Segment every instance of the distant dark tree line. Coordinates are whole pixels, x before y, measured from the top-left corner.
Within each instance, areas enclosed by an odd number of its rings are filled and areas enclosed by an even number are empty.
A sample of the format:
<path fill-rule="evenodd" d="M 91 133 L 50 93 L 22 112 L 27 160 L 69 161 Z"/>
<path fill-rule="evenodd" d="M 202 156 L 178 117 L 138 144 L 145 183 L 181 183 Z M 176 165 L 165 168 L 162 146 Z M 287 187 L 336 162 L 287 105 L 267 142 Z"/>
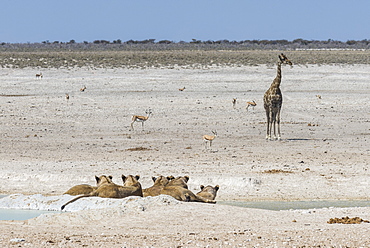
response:
<path fill-rule="evenodd" d="M 222 40 L 209 40 L 205 41 L 194 39 L 188 42 L 184 41 L 175 42 L 168 40 L 160 40 L 156 42 L 156 39 L 136 40 L 130 40 L 123 42 L 119 39 L 111 41 L 105 40 L 95 40 L 91 43 L 98 44 L 159 44 L 183 44 L 187 43 L 194 44 L 245 44 L 270 45 L 297 45 L 295 44 L 303 45 L 316 44 L 327 45 L 329 44 L 337 46 L 340 45 L 366 45 L 366 46 L 370 44 L 370 40 L 366 39 L 362 40 L 347 40 L 346 42 L 329 39 L 324 41 L 320 40 L 311 40 L 297 39 L 290 41 L 284 39 L 278 40 L 254 40 L 230 41 L 226 39 Z M 67 44 L 73 44 L 77 42 L 75 40 L 71 40 L 68 42 L 64 42 Z M 54 40 L 53 44 L 63 44 L 63 42 L 55 41 Z M 50 44 L 50 41 L 44 41 L 42 43 L 46 44 L 46 43 Z M 84 41 L 83 44 L 87 44 L 90 42 Z"/>
<path fill-rule="evenodd" d="M 215 49 L 246 50 L 244 49 L 261 49 L 265 50 L 272 49 L 293 50 L 300 49 L 370 49 L 370 39 L 339 41 L 330 39 L 326 40 L 314 40 L 296 39 L 291 41 L 283 39 L 279 40 L 245 40 L 239 41 L 223 39 L 224 40 L 208 40 L 204 41 L 196 39 L 192 39 L 191 41 L 181 41 L 177 42 L 169 40 L 162 40 L 156 41 L 155 39 L 133 40 L 123 41 L 119 39 L 111 41 L 105 40 L 95 40 L 92 42 L 84 41 L 79 43 L 72 39 L 71 41 L 65 42 L 55 41 L 51 42 L 47 40 L 40 43 L 12 43 L 0 42 L 0 49 L 15 49 L 13 50 L 36 49 L 56 49 L 60 48 L 71 49 L 90 49 L 107 50 L 116 49 L 129 50 L 133 49 L 154 50 L 200 49 L 210 50 Z"/>

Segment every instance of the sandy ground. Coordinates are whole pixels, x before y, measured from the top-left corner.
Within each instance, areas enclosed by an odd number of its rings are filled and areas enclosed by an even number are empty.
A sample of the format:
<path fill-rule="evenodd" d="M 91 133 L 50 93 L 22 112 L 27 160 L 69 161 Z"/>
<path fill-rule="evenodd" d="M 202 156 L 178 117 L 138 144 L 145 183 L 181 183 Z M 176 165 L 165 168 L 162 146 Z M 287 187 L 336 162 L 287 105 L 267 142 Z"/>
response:
<path fill-rule="evenodd" d="M 200 185 L 220 185 L 217 201 L 306 200 L 358 200 L 369 199 L 369 136 L 370 132 L 369 91 L 370 65 L 303 66 L 283 67 L 282 89 L 284 100 L 282 111 L 282 141 L 265 141 L 266 118 L 263 107 L 263 96 L 276 74 L 276 68 L 263 65 L 251 67 L 222 67 L 207 69 L 74 69 L 55 69 L 43 70 L 43 79 L 35 79 L 35 69 L 1 69 L 0 122 L 0 140 L 1 193 L 60 195 L 74 185 L 83 183 L 94 184 L 94 175 L 113 175 L 115 183 L 120 183 L 120 174 L 140 174 L 143 188 L 151 186 L 151 177 L 158 175 L 190 175 L 189 188 L 196 192 Z M 336 208 L 309 210 L 273 211 L 242 208 L 215 204 L 180 203 L 154 206 L 120 215 L 113 211 L 99 212 L 100 218 L 77 218 L 80 212 L 66 213 L 49 218 L 47 223 L 41 220 L 25 221 L 1 221 L 0 229 L 2 234 L 0 241 L 1 246 L 50 247 L 66 246 L 151 247 L 251 247 L 255 246 L 268 247 L 370 247 L 369 235 L 370 224 L 345 225 L 325 223 L 331 218 L 349 216 L 370 220 L 369 208 Z M 135 131 L 130 131 L 131 115 L 143 115 L 149 107 L 154 112 L 142 129 L 140 123 L 135 123 Z M 218 135 L 211 148 L 206 148 L 201 138 L 203 134 L 211 134 L 211 130 L 217 130 Z M 256 100 L 257 106 L 246 111 L 246 101 Z M 236 108 L 232 108 L 232 98 L 237 98 Z M 10 242 L 15 238 L 24 238 L 22 242 Z M 84 86 L 88 88 L 83 93 L 79 89 Z M 65 92 L 71 97 L 66 101 Z M 139 151 L 130 148 L 146 148 Z M 185 86 L 184 92 L 177 90 Z"/>

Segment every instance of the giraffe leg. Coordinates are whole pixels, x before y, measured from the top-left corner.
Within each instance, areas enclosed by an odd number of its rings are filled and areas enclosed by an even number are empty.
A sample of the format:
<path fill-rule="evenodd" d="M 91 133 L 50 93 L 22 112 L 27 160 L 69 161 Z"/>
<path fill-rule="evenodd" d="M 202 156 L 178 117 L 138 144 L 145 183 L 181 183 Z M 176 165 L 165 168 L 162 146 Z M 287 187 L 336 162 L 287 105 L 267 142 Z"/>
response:
<path fill-rule="evenodd" d="M 280 109 L 279 109 L 276 117 L 278 132 L 278 134 L 277 139 L 280 140 L 281 140 L 280 125 Z"/>
<path fill-rule="evenodd" d="M 272 122 L 274 127 L 274 140 L 276 140 L 276 120 L 272 120 L 274 121 Z"/>
<path fill-rule="evenodd" d="M 269 140 L 271 137 L 271 135 L 269 131 L 270 131 L 270 112 L 267 108 L 266 110 L 267 122 L 267 129 L 266 136 L 266 140 Z"/>
<path fill-rule="evenodd" d="M 275 116 L 273 110 L 270 110 L 270 115 L 269 119 L 270 117 L 269 133 L 269 140 L 272 140 L 272 132 L 274 128 L 275 130 Z"/>
<path fill-rule="evenodd" d="M 271 120 L 272 118 L 272 123 L 271 125 L 273 126 L 269 127 L 272 129 L 273 127 L 274 134 L 273 138 L 274 140 L 277 139 L 276 134 L 276 113 L 274 110 L 273 112 Z M 270 134 L 272 131 L 271 129 Z"/>

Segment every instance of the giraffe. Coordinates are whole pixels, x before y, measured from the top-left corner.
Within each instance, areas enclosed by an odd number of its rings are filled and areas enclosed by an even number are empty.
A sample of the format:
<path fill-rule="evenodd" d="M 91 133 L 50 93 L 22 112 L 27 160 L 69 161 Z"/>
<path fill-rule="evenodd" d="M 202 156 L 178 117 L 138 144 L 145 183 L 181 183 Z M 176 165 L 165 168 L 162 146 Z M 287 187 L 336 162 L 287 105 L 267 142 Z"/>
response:
<path fill-rule="evenodd" d="M 279 56 L 279 60 L 277 64 L 277 76 L 273 81 L 269 89 L 265 92 L 264 97 L 264 107 L 266 112 L 267 120 L 267 132 L 266 139 L 271 140 L 272 127 L 274 130 L 274 139 L 281 140 L 280 127 L 280 112 L 282 104 L 282 94 L 280 89 L 281 77 L 282 79 L 281 72 L 281 64 L 288 64 L 292 67 L 292 63 L 282 52 Z M 276 138 L 276 122 L 277 124 L 278 131 L 278 135 Z"/>

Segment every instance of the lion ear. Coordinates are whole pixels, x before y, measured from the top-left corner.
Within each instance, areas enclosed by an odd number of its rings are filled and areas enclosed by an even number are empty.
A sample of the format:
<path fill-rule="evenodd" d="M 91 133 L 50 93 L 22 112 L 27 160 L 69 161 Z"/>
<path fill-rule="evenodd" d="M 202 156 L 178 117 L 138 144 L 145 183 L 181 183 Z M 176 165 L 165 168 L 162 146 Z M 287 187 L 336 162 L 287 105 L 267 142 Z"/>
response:
<path fill-rule="evenodd" d="M 136 175 L 135 177 L 137 181 L 138 180 L 140 179 L 140 175 Z"/>
<path fill-rule="evenodd" d="M 122 174 L 121 179 L 122 177 L 123 182 L 125 182 L 127 178 L 127 177 Z"/>
<path fill-rule="evenodd" d="M 95 179 L 98 184 L 100 180 L 100 178 L 95 175 Z"/>
<path fill-rule="evenodd" d="M 215 188 L 216 191 L 220 190 L 219 189 L 219 185 L 216 185 Z"/>
<path fill-rule="evenodd" d="M 204 189 L 204 185 L 200 185 L 200 189 L 203 190 Z"/>
<path fill-rule="evenodd" d="M 153 176 L 152 179 L 154 183 L 157 179 L 157 178 Z"/>
<path fill-rule="evenodd" d="M 114 176 L 110 175 L 107 177 L 111 180 L 114 178 L 112 177 Z"/>
<path fill-rule="evenodd" d="M 184 176 L 184 177 L 186 180 L 186 182 L 188 182 L 190 177 L 188 176 Z"/>
<path fill-rule="evenodd" d="M 167 179 L 169 180 L 173 180 L 175 177 L 171 175 L 172 176 L 168 176 Z"/>

